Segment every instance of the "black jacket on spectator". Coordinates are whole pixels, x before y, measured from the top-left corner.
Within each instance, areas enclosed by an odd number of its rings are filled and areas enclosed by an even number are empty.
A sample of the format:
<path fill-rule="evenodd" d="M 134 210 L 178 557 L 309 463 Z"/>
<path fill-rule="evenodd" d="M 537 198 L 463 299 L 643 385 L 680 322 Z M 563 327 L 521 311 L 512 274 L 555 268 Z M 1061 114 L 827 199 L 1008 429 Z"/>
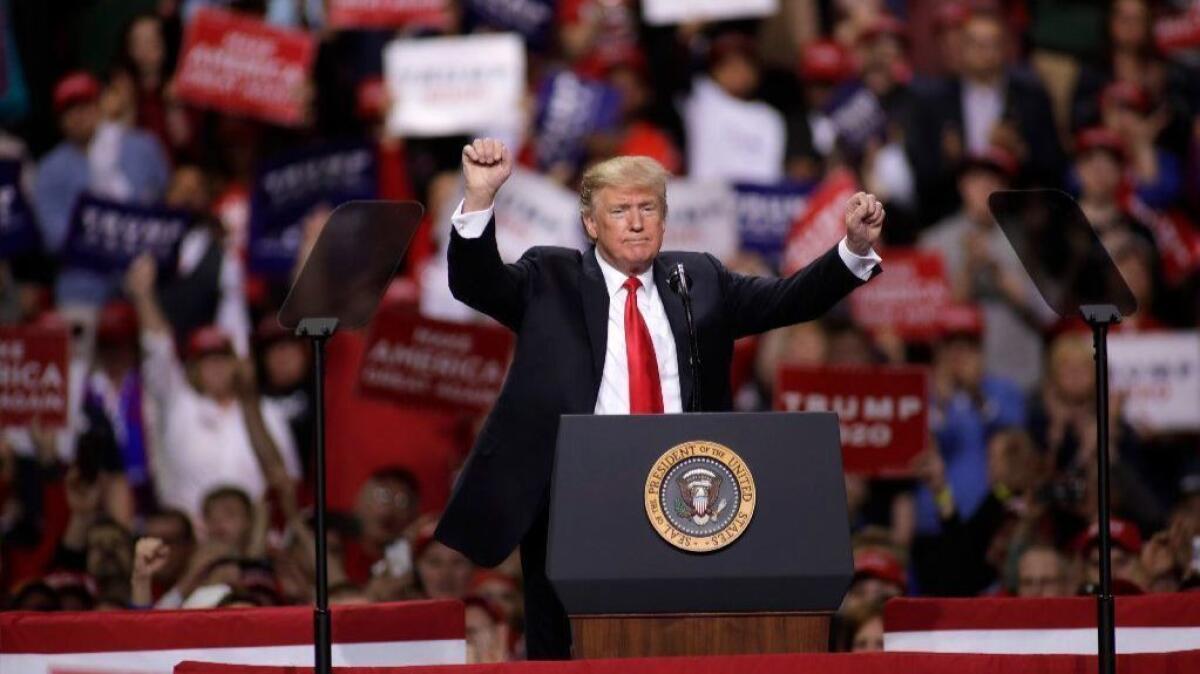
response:
<path fill-rule="evenodd" d="M 946 156 L 944 140 L 948 134 L 955 134 L 964 155 L 968 152 L 964 135 L 963 84 L 958 78 L 918 84 L 918 96 L 924 103 L 917 106 L 905 145 L 916 176 L 923 221 L 931 223 L 957 208 L 956 176 L 962 157 Z M 1066 167 L 1066 161 L 1054 123 L 1050 101 L 1042 86 L 1033 76 L 1020 71 L 1010 71 L 1007 76 L 1002 120 L 1014 124 L 1027 150 L 1021 169 L 1020 181 L 1028 186 L 1048 187 L 1061 185 Z"/>

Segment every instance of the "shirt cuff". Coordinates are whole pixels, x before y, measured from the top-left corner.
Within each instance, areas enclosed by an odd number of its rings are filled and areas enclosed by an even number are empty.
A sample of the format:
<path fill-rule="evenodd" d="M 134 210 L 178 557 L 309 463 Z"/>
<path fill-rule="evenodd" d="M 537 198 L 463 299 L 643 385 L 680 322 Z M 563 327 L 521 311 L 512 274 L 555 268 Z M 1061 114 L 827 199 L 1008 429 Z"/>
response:
<path fill-rule="evenodd" d="M 482 235 L 493 215 L 494 209 L 494 203 L 486 209 L 467 213 L 462 211 L 465 201 L 461 201 L 451 218 L 451 222 L 455 229 L 461 237 L 469 239 L 478 238 Z"/>
<path fill-rule="evenodd" d="M 870 280 L 874 269 L 882 260 L 873 248 L 864 256 L 856 254 L 849 249 L 845 236 L 838 245 L 838 251 L 842 260 L 851 273 L 864 281 Z"/>

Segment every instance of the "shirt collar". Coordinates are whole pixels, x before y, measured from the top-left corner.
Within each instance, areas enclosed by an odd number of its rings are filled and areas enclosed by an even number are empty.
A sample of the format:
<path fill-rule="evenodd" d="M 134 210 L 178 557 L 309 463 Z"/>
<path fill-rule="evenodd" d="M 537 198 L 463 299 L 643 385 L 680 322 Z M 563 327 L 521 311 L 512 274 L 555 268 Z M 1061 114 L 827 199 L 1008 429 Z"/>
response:
<path fill-rule="evenodd" d="M 622 288 L 628 276 L 608 263 L 595 247 L 593 253 L 597 260 L 605 281 L 607 291 L 610 299 Z M 637 276 L 649 297 L 655 288 L 653 278 L 653 264 L 646 271 Z"/>

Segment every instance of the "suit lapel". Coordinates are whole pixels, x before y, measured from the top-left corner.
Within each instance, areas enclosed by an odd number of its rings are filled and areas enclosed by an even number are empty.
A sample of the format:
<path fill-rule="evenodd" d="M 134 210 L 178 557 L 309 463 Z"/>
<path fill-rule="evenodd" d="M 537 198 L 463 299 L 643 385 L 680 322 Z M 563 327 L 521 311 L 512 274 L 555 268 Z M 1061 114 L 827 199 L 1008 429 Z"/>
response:
<path fill-rule="evenodd" d="M 654 279 L 657 291 L 662 301 L 675 341 L 680 387 L 682 409 L 687 412 L 693 386 L 692 375 L 688 359 L 690 347 L 688 336 L 686 318 L 682 301 L 678 295 L 672 291 L 667 281 L 668 266 L 659 256 L 654 263 Z"/>
<path fill-rule="evenodd" d="M 595 248 L 589 248 L 583 255 L 582 265 L 583 273 L 580 284 L 581 302 L 592 352 L 594 383 L 592 393 L 598 393 L 599 385 L 602 376 L 606 349 L 608 326 L 609 299 L 606 285 L 596 257 Z"/>

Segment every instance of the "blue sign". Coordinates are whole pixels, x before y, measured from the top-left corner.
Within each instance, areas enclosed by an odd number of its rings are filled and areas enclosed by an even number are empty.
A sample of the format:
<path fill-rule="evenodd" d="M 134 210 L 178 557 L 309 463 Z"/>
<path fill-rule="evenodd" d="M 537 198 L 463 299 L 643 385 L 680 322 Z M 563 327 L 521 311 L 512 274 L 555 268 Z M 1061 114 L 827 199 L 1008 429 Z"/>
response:
<path fill-rule="evenodd" d="M 860 83 L 850 83 L 836 90 L 824 111 L 835 127 L 839 144 L 854 153 L 862 153 L 872 139 L 882 140 L 887 130 L 887 116 L 878 99 L 872 92 Z"/>
<path fill-rule="evenodd" d="M 333 208 L 347 201 L 378 198 L 378 166 L 374 147 L 364 142 L 325 145 L 294 151 L 270 159 L 259 167 L 250 199 L 250 221 L 249 262 L 251 269 L 271 276 L 282 277 L 291 272 L 303 238 L 302 222 L 318 206 Z"/>
<path fill-rule="evenodd" d="M 596 82 L 585 80 L 572 72 L 563 70 L 551 75 L 543 80 L 538 90 L 535 129 L 534 151 L 537 169 L 545 171 L 556 165 L 566 163 L 577 169 L 585 160 L 585 143 L 589 134 L 614 129 L 619 122 L 620 108 L 619 92 L 615 88 Z"/>
<path fill-rule="evenodd" d="M 17 160 L 0 160 L 0 258 L 8 258 L 37 249 L 41 243 L 40 233 L 33 212 L 26 199 L 21 184 L 22 164 Z"/>
<path fill-rule="evenodd" d="M 785 182 L 774 184 L 753 184 L 743 183 L 735 185 L 738 228 L 741 249 L 759 254 L 774 268 L 778 269 L 787 238 L 794 222 L 804 210 L 813 187 L 813 183 L 793 183 Z"/>
<path fill-rule="evenodd" d="M 160 269 L 173 269 L 179 242 L 192 224 L 193 216 L 189 212 L 161 207 L 137 205 L 107 200 L 83 192 L 76 202 L 63 252 L 64 266 L 71 268 L 81 268 L 105 273 L 123 271 L 139 254 L 148 253 L 154 256 Z"/>
<path fill-rule="evenodd" d="M 464 4 L 466 22 L 469 27 L 487 27 L 519 32 L 531 49 L 538 51 L 549 46 L 553 31 L 555 16 L 555 3 L 551 0 L 467 0 Z"/>

